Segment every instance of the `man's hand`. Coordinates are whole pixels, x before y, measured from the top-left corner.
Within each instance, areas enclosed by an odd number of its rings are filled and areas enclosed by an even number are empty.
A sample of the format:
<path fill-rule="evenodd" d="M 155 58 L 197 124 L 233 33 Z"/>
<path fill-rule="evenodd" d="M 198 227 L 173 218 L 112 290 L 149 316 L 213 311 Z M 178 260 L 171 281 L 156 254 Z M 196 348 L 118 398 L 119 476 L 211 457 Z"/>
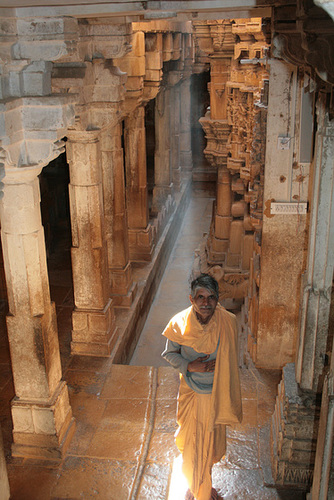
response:
<path fill-rule="evenodd" d="M 213 372 L 215 368 L 215 360 L 206 361 L 209 357 L 209 355 L 207 355 L 203 357 L 199 357 L 193 361 L 188 363 L 188 367 L 187 368 L 189 372 L 205 373 L 206 372 Z"/>

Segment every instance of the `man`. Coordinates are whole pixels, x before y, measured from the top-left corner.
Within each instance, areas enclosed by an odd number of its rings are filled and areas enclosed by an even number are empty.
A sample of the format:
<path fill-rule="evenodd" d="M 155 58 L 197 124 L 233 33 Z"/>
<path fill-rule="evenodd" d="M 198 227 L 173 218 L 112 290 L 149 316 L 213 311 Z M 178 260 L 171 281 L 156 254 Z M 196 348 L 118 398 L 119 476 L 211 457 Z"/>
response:
<path fill-rule="evenodd" d="M 170 364 L 180 372 L 180 385 L 178 399 L 177 420 L 179 428 L 176 434 L 176 444 L 182 454 L 183 462 L 182 469 L 190 487 L 186 496 L 186 500 L 214 500 L 218 498 L 217 492 L 212 486 L 211 471 L 212 465 L 220 460 L 225 453 L 226 447 L 226 425 L 241 422 L 242 418 L 241 396 L 238 367 L 237 335 L 236 318 L 218 303 L 219 289 L 217 281 L 209 275 L 202 274 L 191 283 L 191 294 L 189 298 L 192 305 L 172 318 L 162 334 L 167 337 L 166 347 L 162 355 Z"/>

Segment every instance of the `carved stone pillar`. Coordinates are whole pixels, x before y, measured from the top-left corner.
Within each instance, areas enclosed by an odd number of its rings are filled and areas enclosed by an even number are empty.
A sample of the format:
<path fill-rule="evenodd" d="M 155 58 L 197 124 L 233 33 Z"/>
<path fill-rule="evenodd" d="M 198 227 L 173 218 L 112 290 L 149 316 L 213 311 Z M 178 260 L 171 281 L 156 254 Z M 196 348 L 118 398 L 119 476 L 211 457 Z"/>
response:
<path fill-rule="evenodd" d="M 148 222 L 148 204 L 147 181 L 146 152 L 145 123 L 145 108 L 142 106 L 135 110 L 135 112 L 125 119 L 125 131 L 124 135 L 125 147 L 126 179 L 126 196 L 128 223 L 129 249 L 129 255 L 131 260 L 139 260 L 150 261 L 154 246 L 154 234 L 153 227 Z"/>
<path fill-rule="evenodd" d="M 208 86 L 210 94 L 210 109 L 200 121 L 206 135 L 207 143 L 204 153 L 210 164 L 218 169 L 217 198 L 210 233 L 207 244 L 208 262 L 211 264 L 220 263 L 224 265 L 229 242 L 231 215 L 231 202 L 232 198 L 230 174 L 227 169 L 227 151 L 226 146 L 231 128 L 227 119 L 227 89 L 226 85 L 229 79 L 231 63 L 234 47 L 234 35 L 232 35 L 232 23 L 228 21 L 208 21 L 204 23 L 198 21 L 195 25 L 196 34 L 200 48 L 209 55 L 210 65 L 210 82 Z"/>
<path fill-rule="evenodd" d="M 171 167 L 170 160 L 170 90 L 167 88 L 163 88 L 159 93 L 156 99 L 155 114 L 155 131 L 156 135 L 155 150 L 155 185 L 153 190 L 152 213 L 157 214 L 164 206 L 169 195 L 173 195 L 173 188 Z"/>
<path fill-rule="evenodd" d="M 103 191 L 105 211 L 107 245 L 108 247 L 108 260 L 110 289 L 114 304 L 118 306 L 128 307 L 132 304 L 136 291 L 136 284 L 133 284 L 132 277 L 132 269 L 129 257 L 128 224 L 124 171 L 124 154 L 122 146 L 122 134 L 121 123 L 102 133 L 103 183 Z"/>
<path fill-rule="evenodd" d="M 191 138 L 191 91 L 190 93 L 191 81 L 189 77 L 181 82 L 181 93 L 180 98 L 181 104 L 180 125 L 180 163 L 182 171 L 192 171 L 193 165 L 192 157 Z"/>
<path fill-rule="evenodd" d="M 12 452 L 14 456 L 55 459 L 60 459 L 65 452 L 74 431 L 74 420 L 69 402 L 67 385 L 62 379 L 55 307 L 50 298 L 43 227 L 41 223 L 39 182 L 38 176 L 41 171 L 41 167 L 24 168 L 7 170 L 4 180 L 4 195 L 1 201 L 1 234 L 9 307 L 7 326 L 11 357 L 15 391 L 15 396 L 12 402 L 13 436 Z"/>
<path fill-rule="evenodd" d="M 73 132 L 68 133 L 67 155 L 70 171 L 70 184 L 69 188 L 72 230 L 72 263 L 75 309 L 73 313 L 72 350 L 73 354 L 109 355 L 116 339 L 115 333 L 114 314 L 109 292 L 107 249 L 104 230 L 104 218 L 100 146 L 96 132 Z"/>
<path fill-rule="evenodd" d="M 329 335 L 328 326 L 334 263 L 334 256 L 333 252 L 334 242 L 334 167 L 333 159 L 334 155 L 334 123 L 329 117 L 325 101 L 326 95 L 322 93 L 317 106 L 317 120 L 318 124 L 314 157 L 314 169 L 313 192 L 311 203 L 311 217 L 309 241 L 307 270 L 304 276 L 301 319 L 296 377 L 302 388 L 318 391 L 324 375 Z"/>
<path fill-rule="evenodd" d="M 170 158 L 172 171 L 172 175 L 173 185 L 176 191 L 180 191 L 181 181 L 180 147 L 180 85 L 174 85 L 170 91 L 170 96 L 171 100 L 170 105 L 170 123 L 171 139 Z"/>
<path fill-rule="evenodd" d="M 218 167 L 217 186 L 217 190 L 216 209 L 214 223 L 214 238 L 212 241 L 210 256 L 210 260 L 220 262 L 224 261 L 224 257 L 228 249 L 229 244 L 231 220 L 231 202 L 232 198 L 231 185 L 231 176 L 225 165 Z"/>

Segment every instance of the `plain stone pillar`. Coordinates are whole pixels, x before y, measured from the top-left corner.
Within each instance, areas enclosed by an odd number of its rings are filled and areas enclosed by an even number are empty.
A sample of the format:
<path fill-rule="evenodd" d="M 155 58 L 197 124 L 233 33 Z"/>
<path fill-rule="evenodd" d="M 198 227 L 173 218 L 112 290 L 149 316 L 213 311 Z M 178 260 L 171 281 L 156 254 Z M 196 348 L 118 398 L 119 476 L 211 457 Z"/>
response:
<path fill-rule="evenodd" d="M 73 313 L 72 350 L 73 354 L 109 355 L 115 341 L 114 313 L 109 293 L 107 248 L 104 227 L 104 218 L 100 146 L 96 132 L 72 132 L 68 134 L 67 151 L 67 157 L 70 169 L 70 184 L 69 188 L 72 231 L 72 263 L 75 309 Z"/>
<path fill-rule="evenodd" d="M 161 90 L 156 98 L 155 115 L 155 185 L 153 191 L 152 213 L 158 213 L 164 206 L 169 195 L 173 195 L 173 188 L 171 167 L 170 158 L 170 90 L 167 88 Z"/>
<path fill-rule="evenodd" d="M 182 175 L 180 160 L 180 85 L 176 85 L 171 88 L 170 93 L 171 98 L 170 111 L 171 139 L 170 158 L 172 171 L 172 175 L 173 185 L 176 191 L 180 191 L 181 181 L 181 173 Z"/>
<path fill-rule="evenodd" d="M 66 450 L 74 431 L 74 420 L 69 402 L 67 384 L 61 380 L 62 376 L 56 319 L 55 304 L 51 303 L 46 258 L 44 233 L 41 221 L 39 179 L 41 167 L 6 170 L 4 181 L 4 195 L 1 202 L 1 234 L 5 272 L 8 295 L 9 313 L 7 317 L 7 326 L 15 391 L 15 396 L 12 402 L 13 436 L 12 452 L 14 456 L 56 459 L 60 459 Z"/>
<path fill-rule="evenodd" d="M 302 313 L 297 364 L 296 378 L 303 389 L 319 390 L 319 381 L 323 375 L 326 362 L 326 354 L 328 347 L 329 333 L 328 329 L 334 262 L 334 157 L 334 123 L 330 119 L 325 107 L 325 96 L 322 95 L 317 106 L 318 125 L 315 145 L 313 191 L 311 206 L 311 218 L 309 239 L 307 271 L 304 276 L 302 304 Z"/>
<path fill-rule="evenodd" d="M 154 244 L 154 234 L 152 226 L 148 223 L 149 217 L 147 183 L 146 148 L 145 119 L 145 111 L 144 107 L 139 107 L 135 112 L 125 119 L 125 131 L 124 135 L 125 149 L 126 179 L 126 198 L 128 221 L 129 249 L 130 260 L 142 260 L 146 261 L 151 260 Z"/>
<path fill-rule="evenodd" d="M 214 253 L 218 256 L 222 256 L 228 251 L 230 233 L 231 217 L 231 204 L 232 200 L 231 181 L 231 176 L 225 165 L 218 168 L 217 185 L 217 198 L 216 203 L 215 226 L 215 236 L 213 244 Z"/>
<path fill-rule="evenodd" d="M 109 276 L 110 290 L 115 306 L 130 307 L 133 301 L 136 291 L 136 286 L 133 282 L 132 277 L 132 269 L 129 252 L 128 227 L 128 217 L 126 203 L 126 194 L 124 168 L 124 152 L 122 146 L 122 124 L 117 125 L 102 133 L 103 183 L 103 193 L 104 199 L 108 256 Z"/>
<path fill-rule="evenodd" d="M 180 91 L 180 101 L 181 105 L 180 120 L 180 164 L 183 171 L 192 171 L 193 165 L 192 157 L 191 138 L 191 93 L 190 89 L 191 85 L 191 81 L 189 77 L 181 82 Z"/>

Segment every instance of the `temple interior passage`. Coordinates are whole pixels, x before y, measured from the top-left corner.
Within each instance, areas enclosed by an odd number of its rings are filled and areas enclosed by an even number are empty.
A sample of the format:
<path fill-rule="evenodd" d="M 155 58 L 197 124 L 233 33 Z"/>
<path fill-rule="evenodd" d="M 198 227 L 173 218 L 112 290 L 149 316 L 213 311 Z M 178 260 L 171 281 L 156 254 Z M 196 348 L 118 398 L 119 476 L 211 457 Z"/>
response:
<path fill-rule="evenodd" d="M 0 0 L 0 500 L 105 498 L 111 500 L 172 500 L 185 497 L 174 440 L 178 376 L 160 357 L 165 342 L 160 334 L 171 316 L 188 306 L 189 281 L 204 272 L 218 280 L 220 304 L 237 315 L 244 421 L 229 430 L 227 456 L 214 467 L 214 482 L 222 499 L 334 499 L 334 251 L 334 0 L 174 0 L 168 1 Z"/>
<path fill-rule="evenodd" d="M 1 316 L 1 393 L 2 397 L 1 418 L 11 494 L 13 500 L 44 500 L 94 498 L 109 500 L 138 498 L 142 500 L 155 499 L 183 500 L 186 491 L 180 468 L 180 456 L 174 442 L 178 374 L 173 368 L 167 367 L 160 354 L 165 342 L 161 336 L 161 331 L 171 315 L 180 308 L 187 307 L 189 278 L 202 232 L 207 231 L 211 213 L 212 201 L 204 192 L 202 196 L 192 195 L 158 290 L 130 365 L 113 364 L 109 357 L 71 356 L 70 351 L 73 298 L 69 260 L 69 242 L 66 237 L 58 239 L 49 266 L 51 295 L 56 304 L 60 348 L 64 377 L 69 389 L 70 402 L 76 423 L 76 430 L 65 456 L 60 463 L 49 461 L 37 462 L 28 458 L 10 459 L 11 440 L 10 401 L 14 394 L 3 310 Z M 214 467 L 214 483 L 222 499 L 302 500 L 306 495 L 299 490 L 283 490 L 275 486 L 270 468 L 270 424 L 281 374 L 279 370 L 257 370 L 249 358 L 242 366 L 241 373 L 244 414 L 243 423 L 228 430 L 228 450 L 225 458 Z"/>

